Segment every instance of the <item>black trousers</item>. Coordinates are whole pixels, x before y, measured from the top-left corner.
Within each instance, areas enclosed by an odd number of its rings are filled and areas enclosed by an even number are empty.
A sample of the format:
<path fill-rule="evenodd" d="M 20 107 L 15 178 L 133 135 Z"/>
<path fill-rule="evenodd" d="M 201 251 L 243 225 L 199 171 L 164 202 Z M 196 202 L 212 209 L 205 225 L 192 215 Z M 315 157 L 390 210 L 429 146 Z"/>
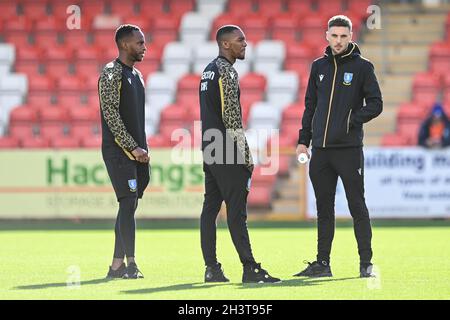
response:
<path fill-rule="evenodd" d="M 222 203 L 224 200 L 227 208 L 227 222 L 233 243 L 238 253 L 240 260 L 243 265 L 251 264 L 255 263 L 251 248 L 246 221 L 247 221 L 247 197 L 249 190 L 251 178 L 251 172 L 243 165 L 229 164 L 214 164 L 210 165 L 204 164 L 203 168 L 205 175 L 205 190 L 203 207 L 200 222 L 201 244 L 205 265 L 212 266 L 217 263 L 216 250 L 216 220 Z"/>
<path fill-rule="evenodd" d="M 354 227 L 354 231 L 358 246 L 358 251 L 360 258 L 360 263 L 371 263 L 372 255 L 371 243 L 372 233 L 368 209 L 365 202 L 364 191 L 364 157 L 362 147 L 354 147 L 352 148 L 313 148 L 309 171 L 310 178 L 314 189 L 316 199 L 318 223 L 318 247 L 317 260 L 329 262 L 332 243 L 334 235 L 335 223 L 335 214 L 334 210 L 336 189 L 338 177 L 340 177 L 343 183 L 350 213 L 353 219 Z"/>

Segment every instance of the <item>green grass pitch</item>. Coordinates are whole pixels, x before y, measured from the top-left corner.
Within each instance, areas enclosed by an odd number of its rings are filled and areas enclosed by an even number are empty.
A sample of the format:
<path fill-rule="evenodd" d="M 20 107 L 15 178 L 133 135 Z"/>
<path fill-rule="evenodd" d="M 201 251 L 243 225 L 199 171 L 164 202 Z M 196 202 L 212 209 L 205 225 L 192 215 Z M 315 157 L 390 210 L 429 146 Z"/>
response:
<path fill-rule="evenodd" d="M 218 256 L 231 283 L 225 284 L 203 284 L 204 269 L 200 248 L 199 232 L 196 227 L 197 222 L 190 222 L 190 228 L 173 228 L 144 227 L 153 224 L 150 220 L 142 223 L 138 219 L 137 244 L 137 262 L 146 278 L 137 280 L 104 280 L 110 262 L 113 248 L 113 223 L 103 224 L 98 228 L 94 225 L 84 224 L 74 227 L 50 227 L 42 223 L 34 227 L 1 227 L 0 234 L 2 270 L 0 274 L 0 299 L 158 299 L 181 300 L 212 299 L 255 299 L 266 300 L 289 299 L 301 300 L 306 299 L 450 299 L 450 221 L 430 221 L 426 223 L 373 223 L 373 237 L 374 263 L 379 276 L 375 279 L 358 279 L 358 256 L 351 222 L 339 223 L 336 231 L 331 259 L 333 278 L 309 279 L 291 277 L 304 267 L 303 260 L 314 260 L 316 244 L 316 231 L 314 223 L 277 225 L 249 222 L 250 236 L 255 257 L 271 274 L 282 278 L 283 283 L 268 285 L 241 285 L 242 269 L 227 229 L 222 227 L 218 231 Z M 76 286 L 78 272 L 80 285 Z"/>

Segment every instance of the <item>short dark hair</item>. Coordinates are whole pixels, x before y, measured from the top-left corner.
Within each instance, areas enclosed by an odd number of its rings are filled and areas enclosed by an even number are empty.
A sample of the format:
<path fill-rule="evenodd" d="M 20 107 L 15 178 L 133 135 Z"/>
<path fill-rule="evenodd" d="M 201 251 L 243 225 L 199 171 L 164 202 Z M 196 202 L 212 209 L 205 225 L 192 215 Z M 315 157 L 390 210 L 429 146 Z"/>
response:
<path fill-rule="evenodd" d="M 328 22 L 328 29 L 335 26 L 346 27 L 348 27 L 351 32 L 352 30 L 352 23 L 350 19 L 347 16 L 343 15 L 337 15 L 332 17 L 331 17 Z"/>
<path fill-rule="evenodd" d="M 222 40 L 224 35 L 231 33 L 236 30 L 241 30 L 241 28 L 235 25 L 224 25 L 217 30 L 216 35 L 216 40 L 218 44 L 221 40 Z"/>
<path fill-rule="evenodd" d="M 141 30 L 138 26 L 130 24 L 123 24 L 125 25 L 121 25 L 116 29 L 115 38 L 116 43 L 119 44 L 119 41 L 127 37 L 132 34 L 133 31 L 141 31 Z"/>

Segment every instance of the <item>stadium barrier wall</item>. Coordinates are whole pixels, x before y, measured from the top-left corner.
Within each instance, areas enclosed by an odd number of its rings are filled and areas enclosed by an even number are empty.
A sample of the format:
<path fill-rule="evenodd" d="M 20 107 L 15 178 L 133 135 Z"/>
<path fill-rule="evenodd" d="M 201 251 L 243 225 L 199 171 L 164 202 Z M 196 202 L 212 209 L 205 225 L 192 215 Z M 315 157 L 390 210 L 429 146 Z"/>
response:
<path fill-rule="evenodd" d="M 114 218 L 117 210 L 116 200 L 99 150 L 21 150 L 16 149 L 0 151 L 0 219 L 75 218 Z M 450 150 L 427 150 L 420 148 L 387 148 L 365 147 L 365 195 L 371 218 L 450 218 Z M 152 176 L 150 185 L 139 205 L 138 214 L 139 218 L 199 218 L 204 193 L 201 153 L 197 151 L 190 151 L 182 157 L 183 161 L 174 161 L 173 149 L 151 149 Z M 336 217 L 350 218 L 342 182 L 339 181 L 336 196 Z M 316 213 L 314 193 L 311 185 L 308 181 L 307 192 L 307 218 L 315 218 Z M 299 190 L 306 188 L 299 184 Z"/>

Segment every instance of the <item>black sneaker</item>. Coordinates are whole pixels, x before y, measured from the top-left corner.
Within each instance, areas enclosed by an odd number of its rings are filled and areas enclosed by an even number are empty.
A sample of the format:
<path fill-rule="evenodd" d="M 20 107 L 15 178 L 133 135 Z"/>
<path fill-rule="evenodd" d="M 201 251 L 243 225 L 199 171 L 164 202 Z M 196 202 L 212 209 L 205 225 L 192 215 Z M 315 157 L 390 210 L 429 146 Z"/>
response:
<path fill-rule="evenodd" d="M 267 271 L 261 268 L 261 264 L 259 263 L 257 264 L 244 266 L 244 268 L 242 280 L 243 283 L 279 283 L 282 281 L 278 278 L 276 278 L 269 275 Z"/>
<path fill-rule="evenodd" d="M 110 265 L 106 278 L 123 278 L 123 277 L 126 273 L 126 268 L 125 263 L 121 263 L 123 264 L 116 270 L 113 270 Z"/>
<path fill-rule="evenodd" d="M 225 277 L 223 270 L 220 263 L 218 263 L 214 266 L 207 266 L 205 272 L 204 280 L 206 283 L 217 282 L 229 282 L 229 279 Z"/>
<path fill-rule="evenodd" d="M 140 270 L 138 268 L 136 264 L 132 262 L 127 266 L 125 276 L 124 274 L 123 278 L 128 279 L 133 279 L 144 278 L 144 276 Z"/>
<path fill-rule="evenodd" d="M 315 261 L 311 263 L 306 261 L 304 261 L 304 263 L 309 265 L 304 270 L 294 275 L 294 276 L 301 277 L 332 277 L 332 274 L 331 269 L 329 265 L 330 264 L 325 261 L 323 261 L 319 262 Z"/>
<path fill-rule="evenodd" d="M 360 278 L 367 278 L 376 277 L 376 275 L 372 272 L 373 270 L 373 264 L 369 263 L 365 263 L 367 264 L 360 264 Z"/>

